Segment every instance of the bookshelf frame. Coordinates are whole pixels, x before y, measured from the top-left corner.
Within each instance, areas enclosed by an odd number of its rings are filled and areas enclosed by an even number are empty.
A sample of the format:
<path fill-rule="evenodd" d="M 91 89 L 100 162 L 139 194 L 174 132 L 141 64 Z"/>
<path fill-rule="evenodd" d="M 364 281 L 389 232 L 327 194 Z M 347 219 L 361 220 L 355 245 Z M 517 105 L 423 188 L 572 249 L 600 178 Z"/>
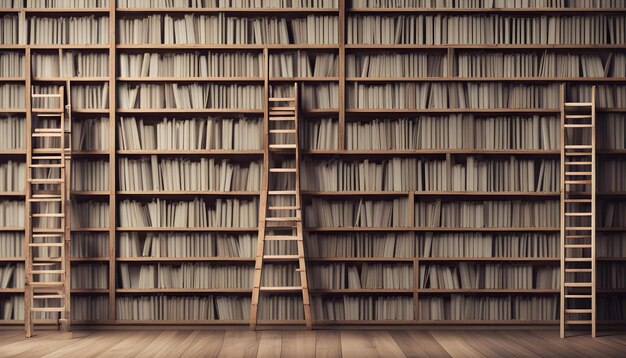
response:
<path fill-rule="evenodd" d="M 337 83 L 339 90 L 339 108 L 306 110 L 302 114 L 305 119 L 329 116 L 338 121 L 338 141 L 336 150 L 304 150 L 303 157 L 312 159 L 336 157 L 344 159 L 394 156 L 411 157 L 436 156 L 445 159 L 449 166 L 457 155 L 480 155 L 493 157 L 522 156 L 559 158 L 559 150 L 346 150 L 346 123 L 376 116 L 387 118 L 425 114 L 470 114 L 519 115 L 530 114 L 559 115 L 560 109 L 403 109 L 393 110 L 349 109 L 346 104 L 346 86 L 354 83 L 449 82 L 485 82 L 549 84 L 565 82 L 592 84 L 624 84 L 626 78 L 508 78 L 504 77 L 472 78 L 453 77 L 452 68 L 455 50 L 498 51 L 574 51 L 582 53 L 603 52 L 626 52 L 626 44 L 611 45 L 359 45 L 346 43 L 346 19 L 353 15 L 466 14 L 549 15 L 624 14 L 626 9 L 426 9 L 422 8 L 382 9 L 349 8 L 349 0 L 339 0 L 338 9 L 248 9 L 240 8 L 180 9 L 148 8 L 118 9 L 111 0 L 108 7 L 92 9 L 34 9 L 30 8 L 0 9 L 0 15 L 14 15 L 24 19 L 34 15 L 62 17 L 92 14 L 109 17 L 109 43 L 102 45 L 1 45 L 0 50 L 20 51 L 25 57 L 24 77 L 1 78 L 10 83 L 23 83 L 25 87 L 26 109 L 1 108 L 0 114 L 20 114 L 27 118 L 30 111 L 29 93 L 32 82 L 109 83 L 109 109 L 72 110 L 74 115 L 100 115 L 109 117 L 109 149 L 100 151 L 72 151 L 74 158 L 106 158 L 109 163 L 108 191 L 92 192 L 72 192 L 72 196 L 85 198 L 96 197 L 109 202 L 109 225 L 101 228 L 73 228 L 72 232 L 99 232 L 108 234 L 108 257 L 72 257 L 72 262 L 108 264 L 108 289 L 72 289 L 72 293 L 83 295 L 106 295 L 108 299 L 108 321 L 73 321 L 77 324 L 110 325 L 114 324 L 129 325 L 149 324 L 160 325 L 248 325 L 248 320 L 216 321 L 170 321 L 116 320 L 116 298 L 121 295 L 147 293 L 187 294 L 230 293 L 240 295 L 251 294 L 251 289 L 193 290 L 138 290 L 117 288 L 117 263 L 166 262 L 229 262 L 251 266 L 254 258 L 208 257 L 191 257 L 177 258 L 149 257 L 127 258 L 117 257 L 117 235 L 123 232 L 211 232 L 255 233 L 258 227 L 190 228 L 120 228 L 117 222 L 119 198 L 164 197 L 259 197 L 259 192 L 127 192 L 117 190 L 117 163 L 119 158 L 146 155 L 256 159 L 267 158 L 267 137 L 263 150 L 134 151 L 117 149 L 116 125 L 121 115 L 152 115 L 165 113 L 169 116 L 201 114 L 264 115 L 264 109 L 184 109 L 117 109 L 116 95 L 117 83 L 205 82 L 262 84 L 265 92 L 272 85 L 287 81 L 309 83 Z M 337 16 L 340 30 L 338 43 L 333 45 L 288 44 L 284 45 L 130 45 L 117 43 L 117 19 L 149 14 L 167 14 L 223 14 L 244 17 L 267 16 L 299 17 L 311 14 Z M 266 63 L 270 54 L 296 50 L 333 52 L 339 56 L 337 76 L 324 78 L 298 78 L 262 77 L 174 78 L 118 77 L 118 59 L 119 52 L 132 53 L 151 50 L 164 53 L 201 50 L 255 51 L 263 54 Z M 413 265 L 413 288 L 402 290 L 369 289 L 365 290 L 311 290 L 312 295 L 362 294 L 377 295 L 399 294 L 413 296 L 414 319 L 406 321 L 381 320 L 377 321 L 313 321 L 316 326 L 346 325 L 557 325 L 559 321 L 431 321 L 419 320 L 419 300 L 423 295 L 474 294 L 501 295 L 558 295 L 558 290 L 449 290 L 419 289 L 419 262 L 506 262 L 536 265 L 556 265 L 560 258 L 499 257 L 477 258 L 350 258 L 308 257 L 308 264 L 328 262 L 368 262 L 407 263 Z M 559 192 L 435 192 L 413 191 L 383 192 L 323 192 L 309 191 L 303 193 L 303 198 L 406 197 L 409 203 L 410 223 L 409 227 L 324 227 L 304 228 L 309 233 L 372 232 L 390 233 L 395 232 L 559 232 L 559 227 L 453 228 L 415 226 L 413 213 L 415 200 L 438 197 L 466 199 L 507 200 L 512 198 L 557 199 Z M 377 78 L 346 77 L 346 55 L 383 51 L 406 53 L 425 51 L 442 51 L 448 58 L 448 77 Z M 60 49 L 88 52 L 95 51 L 108 53 L 109 77 L 47 78 L 32 78 L 29 59 L 33 51 Z M 27 150 L 0 150 L 0 161 L 17 158 L 25 161 Z M 626 193 L 598 193 L 598 200 L 625 201 Z M 598 159 L 626 154 L 625 150 L 598 150 Z M 25 193 L 0 192 L 0 199 L 13 198 L 24 200 Z M 626 113 L 626 108 L 599 109 L 598 113 Z M 22 294 L 23 289 L 0 289 L 0 295 Z M 0 232 L 27 232 L 28 228 L 1 227 Z M 626 232 L 626 227 L 600 228 L 598 232 Z M 599 294 L 626 294 L 623 289 L 598 290 Z M 24 262 L 24 258 L 0 258 L 0 263 Z M 626 258 L 602 258 L 597 261 L 626 262 Z M 0 324 L 24 324 L 21 320 L 0 320 Z M 285 325 L 302 323 L 297 321 L 277 321 L 270 324 Z"/>

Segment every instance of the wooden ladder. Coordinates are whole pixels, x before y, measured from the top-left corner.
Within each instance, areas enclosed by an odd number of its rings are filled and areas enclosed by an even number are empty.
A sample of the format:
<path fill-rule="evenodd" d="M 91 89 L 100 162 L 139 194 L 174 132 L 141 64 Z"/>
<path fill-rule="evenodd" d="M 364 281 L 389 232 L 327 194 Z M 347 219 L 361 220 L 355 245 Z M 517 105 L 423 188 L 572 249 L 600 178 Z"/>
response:
<path fill-rule="evenodd" d="M 561 85 L 561 166 L 560 170 L 561 216 L 561 253 L 560 291 L 561 295 L 560 316 L 560 337 L 565 338 L 565 328 L 571 325 L 590 325 L 592 338 L 596 336 L 596 208 L 595 117 L 595 85 L 592 89 L 590 102 L 566 102 L 565 85 Z"/>
<path fill-rule="evenodd" d="M 260 203 L 259 218 L 258 244 L 254 275 L 250 320 L 250 329 L 256 329 L 258 321 L 258 308 L 261 294 L 291 294 L 301 292 L 306 328 L 311 329 L 311 314 L 304 252 L 299 175 L 299 168 L 298 107 L 298 86 L 294 83 L 294 96 L 289 98 L 274 98 L 269 96 L 269 91 L 266 91 L 266 104 L 264 173 Z M 263 266 L 265 262 L 297 262 L 301 282 L 300 286 L 262 286 Z M 271 241 L 296 241 L 297 255 L 267 255 L 265 243 Z M 294 187 L 287 190 L 271 190 L 272 183 L 283 182 L 286 178 Z M 277 165 L 279 162 L 294 163 L 290 166 Z"/>
<path fill-rule="evenodd" d="M 32 337 L 36 313 L 53 316 L 59 329 L 63 332 L 70 331 L 70 263 L 69 259 L 70 245 L 69 197 L 70 184 L 70 141 L 69 124 L 71 120 L 66 114 L 70 105 L 64 105 L 65 93 L 63 86 L 58 86 L 58 92 L 50 94 L 35 93 L 35 88 L 31 88 L 31 108 L 28 124 L 30 137 L 27 149 L 27 173 L 26 204 L 28 216 L 26 221 L 25 280 L 25 337 Z"/>

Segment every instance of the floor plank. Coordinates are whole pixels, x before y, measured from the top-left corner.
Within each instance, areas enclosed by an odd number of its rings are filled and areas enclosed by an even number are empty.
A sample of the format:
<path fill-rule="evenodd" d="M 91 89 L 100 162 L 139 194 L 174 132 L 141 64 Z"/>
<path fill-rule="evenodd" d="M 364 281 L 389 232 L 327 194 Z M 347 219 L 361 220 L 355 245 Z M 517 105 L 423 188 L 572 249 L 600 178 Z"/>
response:
<path fill-rule="evenodd" d="M 262 358 L 268 358 L 281 357 L 283 339 L 282 338 L 282 332 L 273 330 L 271 331 L 262 331 L 259 344 L 259 348 L 257 353 L 257 357 Z"/>
<path fill-rule="evenodd" d="M 317 332 L 316 349 L 316 358 L 328 358 L 341 357 L 342 351 L 341 347 L 341 343 L 340 332 L 335 330 L 323 330 Z"/>
<path fill-rule="evenodd" d="M 230 330 L 225 333 L 223 344 L 219 354 L 224 357 L 228 357 L 237 358 L 237 357 L 248 358 L 256 357 L 259 345 L 258 337 L 261 337 L 259 332 L 244 330 Z"/>
<path fill-rule="evenodd" d="M 292 330 L 288 331 L 283 331 L 282 348 L 281 357 L 287 358 L 291 357 L 308 358 L 314 358 L 316 354 L 316 341 L 317 331 L 299 330 Z"/>
<path fill-rule="evenodd" d="M 340 338 L 341 336 L 342 358 L 374 358 L 379 356 L 376 349 L 369 340 L 367 335 L 367 331 L 358 331 L 347 330 L 341 331 Z"/>
<path fill-rule="evenodd" d="M 181 357 L 187 358 L 204 357 L 218 357 L 224 343 L 225 331 L 201 331 L 189 347 L 182 353 Z"/>

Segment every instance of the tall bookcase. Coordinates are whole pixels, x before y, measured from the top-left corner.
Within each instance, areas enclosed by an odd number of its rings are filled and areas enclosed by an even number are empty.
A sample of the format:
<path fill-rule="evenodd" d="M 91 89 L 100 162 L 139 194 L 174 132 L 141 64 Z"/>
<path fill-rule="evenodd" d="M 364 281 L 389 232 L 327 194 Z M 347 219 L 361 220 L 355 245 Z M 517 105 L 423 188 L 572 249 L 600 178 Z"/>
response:
<path fill-rule="evenodd" d="M 531 162 L 535 185 L 542 161 L 559 162 L 559 147 L 510 141 L 508 149 L 494 145 L 482 150 L 466 139 L 481 121 L 485 137 L 506 133 L 511 138 L 513 127 L 489 127 L 488 119 L 501 117 L 498 123 L 513 121 L 536 117 L 535 123 L 558 119 L 560 107 L 540 103 L 534 106 L 506 105 L 488 108 L 469 99 L 489 98 L 513 86 L 534 86 L 545 94 L 560 84 L 609 86 L 625 105 L 598 108 L 601 136 L 618 135 L 599 152 L 600 169 L 611 160 L 622 164 L 626 138 L 618 136 L 626 121 L 625 76 L 613 77 L 529 76 L 488 75 L 471 77 L 458 75 L 469 57 L 536 55 L 537 61 L 549 54 L 598 55 L 605 64 L 609 57 L 626 54 L 626 41 L 597 44 L 472 44 L 384 42 L 385 21 L 373 22 L 363 32 L 379 32 L 382 39 L 362 41 L 348 28 L 361 17 L 380 16 L 399 22 L 410 16 L 423 17 L 418 26 L 434 28 L 442 23 L 425 19 L 465 16 L 519 18 L 606 16 L 624 19 L 626 8 L 388 8 L 360 7 L 361 2 L 339 0 L 336 8 L 117 8 L 113 0 L 96 9 L 61 9 L 10 8 L 12 1 L 3 1 L 0 16 L 15 17 L 21 42 L 1 45 L 1 53 L 19 53 L 25 57 L 22 75 L 2 78 L 3 83 L 24 85 L 25 108 L 1 108 L 2 120 L 8 116 L 28 117 L 30 85 L 70 84 L 71 90 L 83 86 L 108 84 L 105 108 L 71 108 L 74 125 L 102 117 L 108 121 L 97 129 L 108 131 L 101 149 L 75 149 L 72 163 L 102 161 L 108 172 L 106 190 L 72 191 L 75 203 L 101 202 L 108 205 L 108 223 L 99 227 L 73 227 L 73 241 L 87 240 L 89 248 L 104 239 L 107 245 L 82 252 L 99 254 L 72 258 L 73 276 L 77 267 L 92 266 L 94 271 L 80 274 L 107 275 L 104 288 L 73 288 L 73 310 L 80 311 L 80 299 L 98 309 L 98 315 L 75 319 L 74 324 L 246 324 L 252 287 L 222 288 L 123 288 L 121 271 L 151 264 L 158 272 L 165 266 L 190 266 L 254 268 L 253 254 L 241 249 L 257 233 L 257 226 L 161 227 L 121 226 L 121 202 L 147 204 L 154 200 L 189 201 L 201 197 L 210 209 L 219 200 L 258 201 L 259 190 L 120 190 L 121 161 L 156 158 L 196 162 L 203 158 L 245 166 L 263 159 L 264 149 L 123 149 L 119 125 L 129 116 L 151 125 L 172 118 L 262 119 L 263 107 L 199 108 L 164 108 L 172 105 L 122 108 L 128 94 L 120 89 L 144 85 L 241 85 L 280 92 L 281 84 L 296 81 L 302 84 L 304 163 L 310 173 L 322 173 L 332 165 L 379 166 L 384 183 L 364 182 L 372 171 L 337 171 L 354 176 L 345 180 L 338 174 L 308 180 L 316 190 L 303 186 L 303 197 L 307 256 L 310 278 L 315 325 L 394 324 L 507 324 L 556 325 L 558 317 L 558 285 L 537 288 L 537 271 L 558 268 L 558 221 L 545 225 L 539 220 L 554 216 L 558 220 L 558 209 L 545 209 L 531 225 L 448 225 L 428 218 L 452 203 L 466 204 L 465 214 L 479 210 L 479 204 L 495 206 L 489 210 L 510 210 L 482 202 L 539 204 L 559 201 L 558 188 L 523 190 L 491 189 L 459 190 L 459 173 L 466 173 L 471 162 Z M 333 18 L 339 30 L 336 43 L 242 44 L 127 44 L 120 40 L 121 24 L 128 19 L 141 19 L 160 14 L 159 29 L 166 15 L 174 19 L 205 16 L 248 19 L 278 18 L 289 21 L 313 16 Z M 272 73 L 253 76 L 121 76 L 121 57 L 151 53 L 163 56 L 210 53 L 215 54 L 249 54 L 270 65 L 284 61 L 280 56 L 304 54 L 311 63 L 318 53 L 336 57 L 336 67 L 329 76 L 285 77 Z M 606 255 L 598 259 L 602 276 L 598 302 L 608 309 L 600 311 L 600 319 L 626 320 L 626 288 L 616 280 L 624 274 L 626 227 L 615 220 L 606 228 L 600 222 L 599 237 L 607 242 Z M 108 43 L 104 44 L 38 44 L 30 42 L 27 31 L 33 17 L 62 18 L 85 17 L 107 18 Z M 517 288 L 434 288 L 426 280 L 434 270 L 440 272 L 463 265 L 476 268 L 494 264 L 493 271 L 513 266 L 531 276 L 529 285 Z M 214 245 L 225 236 L 236 237 L 239 254 L 162 257 L 141 255 L 146 235 L 194 235 L 209 232 L 213 237 L 209 241 Z M 108 76 L 33 77 L 30 58 L 38 54 L 56 54 L 60 53 L 101 54 L 107 57 Z M 456 106 L 442 100 L 454 96 L 451 91 L 434 94 L 429 87 L 427 100 L 363 108 L 361 104 L 376 103 L 366 92 L 383 84 L 392 88 L 408 84 L 418 91 L 425 85 L 464 89 L 469 103 Z M 145 314 L 129 314 L 123 305 L 134 300 L 158 300 L 156 304 L 200 304 L 183 299 L 207 301 L 214 313 L 199 319 L 172 319 L 162 311 L 158 319 L 144 319 Z M 376 56 L 413 56 L 427 62 L 430 71 L 391 76 L 373 75 Z M 336 225 L 310 225 L 326 202 L 351 204 L 344 223 Z M 397 207 L 391 216 L 400 223 L 374 226 L 368 220 L 357 220 L 363 210 L 395 201 Z M 626 187 L 613 183 L 615 190 L 598 192 L 600 221 L 605 222 L 606 203 L 615 203 L 610 215 L 623 212 Z M 450 307 L 467 304 L 471 312 L 482 306 L 494 312 L 485 316 L 509 318 L 451 319 Z M 523 236 L 543 249 L 515 256 L 510 241 Z M 426 144 L 421 138 L 441 128 L 454 133 L 458 140 Z M 0 149 L 0 165 L 10 160 L 25 162 L 26 148 Z M 217 299 L 226 297 L 241 319 L 220 319 Z M 380 279 L 349 289 L 349 270 L 363 277 L 365 269 Z M 417 164 L 424 182 L 405 178 L 397 185 L 386 185 L 392 176 L 404 175 Z M 121 237 L 136 236 L 137 255 L 120 255 Z M 278 313 L 274 324 L 289 324 L 301 317 L 293 313 Z M 0 289 L 0 300 L 22 295 L 23 288 Z M 372 137 L 390 130 L 387 144 L 367 142 L 365 133 Z M 23 192 L 2 192 L 0 200 L 24 200 Z M 611 172 L 598 175 L 623 179 L 624 172 L 617 163 Z M 389 273 L 409 279 L 386 288 Z M 22 257 L 0 258 L 0 266 L 22 263 Z M 348 68 L 368 57 L 370 71 Z M 23 233 L 22 227 L 2 227 L 1 233 Z M 333 94 L 312 99 L 306 93 L 321 93 L 323 87 Z M 11 316 L 5 324 L 23 324 L 19 316 Z M 419 163 L 393 167 L 394 157 L 402 163 L 415 160 Z M 400 138 L 418 138 L 403 147 L 396 139 Z M 337 99 L 337 105 L 321 106 L 329 96 Z M 510 251 L 496 256 L 496 242 Z M 342 283 L 329 283 L 325 275 L 334 275 Z M 442 122 L 451 123 L 454 115 L 457 127 L 442 126 Z M 325 255 L 342 250 L 348 255 Z M 495 91 L 478 87 L 499 86 Z M 492 247 L 488 255 L 478 253 Z M 464 249 L 467 255 L 452 254 Z"/>

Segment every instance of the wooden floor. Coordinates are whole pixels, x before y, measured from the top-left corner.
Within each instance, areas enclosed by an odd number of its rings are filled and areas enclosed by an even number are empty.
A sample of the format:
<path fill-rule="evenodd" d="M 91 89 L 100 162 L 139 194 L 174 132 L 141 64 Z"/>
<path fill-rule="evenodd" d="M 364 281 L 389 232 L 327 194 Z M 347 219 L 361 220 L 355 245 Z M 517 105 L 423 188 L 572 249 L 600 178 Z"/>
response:
<path fill-rule="evenodd" d="M 286 330 L 273 330 L 253 332 L 246 330 L 132 330 L 78 331 L 65 335 L 55 332 L 38 332 L 36 337 L 25 339 L 22 331 L 0 331 L 0 357 L 157 357 L 354 357 L 358 358 L 379 357 L 605 357 L 626 357 L 626 333 L 606 333 L 594 339 L 586 335 L 561 340 L 557 330 L 447 330 L 318 330 L 310 331 Z"/>

